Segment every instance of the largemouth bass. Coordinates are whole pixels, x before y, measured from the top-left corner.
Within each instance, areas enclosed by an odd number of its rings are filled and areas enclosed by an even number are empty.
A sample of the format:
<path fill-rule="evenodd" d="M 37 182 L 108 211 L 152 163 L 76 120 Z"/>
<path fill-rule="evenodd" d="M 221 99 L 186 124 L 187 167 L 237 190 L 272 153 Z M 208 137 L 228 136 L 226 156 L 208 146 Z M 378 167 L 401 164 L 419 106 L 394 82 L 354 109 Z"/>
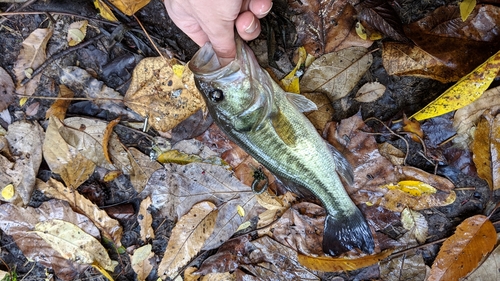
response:
<path fill-rule="evenodd" d="M 203 46 L 194 56 L 188 65 L 194 74 L 196 84 L 204 98 L 210 113 L 215 122 L 226 135 L 280 179 L 290 190 L 304 195 L 311 194 L 319 198 L 327 212 L 324 228 L 323 249 L 326 254 L 335 255 L 357 248 L 371 254 L 374 249 L 374 240 L 370 229 L 362 214 L 349 197 L 336 171 L 343 175 L 347 182 L 353 183 L 352 169 L 344 157 L 323 139 L 302 112 L 316 110 L 316 105 L 301 95 L 286 93 L 273 80 L 266 71 L 260 67 L 252 51 L 241 39 L 237 38 L 237 54 L 235 60 L 222 68 L 210 43 Z"/>

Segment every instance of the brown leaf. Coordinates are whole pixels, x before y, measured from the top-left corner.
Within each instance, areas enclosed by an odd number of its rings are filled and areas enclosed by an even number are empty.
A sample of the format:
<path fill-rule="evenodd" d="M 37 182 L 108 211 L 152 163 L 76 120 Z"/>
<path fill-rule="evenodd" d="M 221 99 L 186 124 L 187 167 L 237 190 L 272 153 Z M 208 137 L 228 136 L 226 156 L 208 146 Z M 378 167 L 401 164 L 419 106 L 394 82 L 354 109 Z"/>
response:
<path fill-rule="evenodd" d="M 403 280 L 422 281 L 426 280 L 427 273 L 429 270 L 425 263 L 421 253 L 413 254 L 406 255 L 401 258 L 395 258 L 385 261 L 381 262 L 380 267 L 380 276 L 383 276 L 384 281 L 399 281 Z"/>
<path fill-rule="evenodd" d="M 301 45 L 303 45 L 308 53 L 318 57 L 324 54 L 354 46 L 358 46 L 369 47 L 373 41 L 363 40 L 357 35 L 355 30 L 356 20 L 356 10 L 347 0 L 333 1 L 307 0 L 305 1 L 288 1 L 290 9 L 294 14 L 292 20 L 295 24 L 299 38 L 298 39 Z"/>
<path fill-rule="evenodd" d="M 147 117 L 152 127 L 160 131 L 168 131 L 200 109 L 205 107 L 203 100 L 195 85 L 192 73 L 188 68 L 180 64 L 174 59 L 169 61 L 160 57 L 143 59 L 134 70 L 131 84 L 124 99 L 127 106 L 142 116 Z"/>
<path fill-rule="evenodd" d="M 215 228 L 216 220 L 218 213 L 217 207 L 211 202 L 204 201 L 193 206 L 191 210 L 179 220 L 173 229 L 163 258 L 158 267 L 158 275 L 162 276 L 166 276 L 173 279 L 179 274 L 178 270 L 189 262 L 201 249 L 211 235 Z"/>
<path fill-rule="evenodd" d="M 495 190 L 500 189 L 500 179 L 499 175 L 500 171 L 500 159 L 498 159 L 498 154 L 500 151 L 500 115 L 492 116 L 490 112 L 486 111 L 480 119 L 475 131 L 474 139 L 472 145 L 473 158 L 477 171 L 478 176 L 488 182 L 490 189 Z"/>
<path fill-rule="evenodd" d="M 387 250 L 377 254 L 355 258 L 335 258 L 323 256 L 316 257 L 303 255 L 304 254 L 298 254 L 298 261 L 304 266 L 312 270 L 315 270 L 329 272 L 350 271 L 365 267 L 367 267 L 377 263 L 386 258 L 392 253 L 392 250 Z"/>
<path fill-rule="evenodd" d="M 99 231 L 88 218 L 83 215 L 76 213 L 65 203 L 59 200 L 51 200 L 41 204 L 38 208 L 27 207 L 23 208 L 10 204 L 6 204 L 0 205 L 0 227 L 6 234 L 11 235 L 18 246 L 26 257 L 54 270 L 56 275 L 63 280 L 75 280 L 75 277 L 88 266 L 79 264 L 64 258 L 46 242 L 32 231 L 37 223 L 53 219 L 59 219 L 71 222 L 77 225 L 87 233 L 97 238 L 100 238 Z"/>
<path fill-rule="evenodd" d="M 129 16 L 131 16 L 137 12 L 139 10 L 145 6 L 151 1 L 149 0 L 138 0 L 140 1 L 134 0 L 110 0 L 111 3 L 122 12 Z"/>
<path fill-rule="evenodd" d="M 69 88 L 64 85 L 60 85 L 59 87 L 59 91 L 58 98 L 61 98 L 56 100 L 46 112 L 45 118 L 48 119 L 52 116 L 54 116 L 60 120 L 64 120 L 66 112 L 71 102 L 71 98 L 73 98 L 74 94 Z"/>
<path fill-rule="evenodd" d="M 152 225 L 153 219 L 151 214 L 148 210 L 151 204 L 151 198 L 148 196 L 141 202 L 139 210 L 138 219 L 138 223 L 140 227 L 140 233 L 141 239 L 145 242 L 155 238 L 154 229 L 153 231 Z"/>
<path fill-rule="evenodd" d="M 151 263 L 151 258 L 153 258 L 155 253 L 151 252 L 152 248 L 151 244 L 147 244 L 135 250 L 131 258 L 131 265 L 134 271 L 137 275 L 137 280 L 142 281 L 146 280 L 147 277 L 154 267 Z"/>
<path fill-rule="evenodd" d="M 359 80 L 369 68 L 373 60 L 371 53 L 366 48 L 360 47 L 352 47 L 336 52 L 326 54 L 315 60 L 306 71 L 300 82 L 300 87 L 302 92 L 320 92 L 325 94 L 332 102 L 344 97 L 352 90 Z"/>
<path fill-rule="evenodd" d="M 115 119 L 111 121 L 110 121 L 106 127 L 106 129 L 104 132 L 102 141 L 103 149 L 104 156 L 109 163 L 112 164 L 114 164 L 113 163 L 109 154 L 108 147 L 112 133 L 113 133 L 113 128 L 119 123 L 121 118 L 119 117 Z"/>
<path fill-rule="evenodd" d="M 369 0 L 361 2 L 360 6 L 361 10 L 358 17 L 365 27 L 370 26 L 381 32 L 392 39 L 399 41 L 409 41 L 405 34 L 403 28 L 401 21 L 398 15 L 389 2 L 385 0 Z"/>
<path fill-rule="evenodd" d="M 130 172 L 130 180 L 135 189 L 138 193 L 142 192 L 152 174 L 157 170 L 163 167 L 159 162 L 153 160 L 148 156 L 144 154 L 135 148 L 132 147 L 128 149 L 128 155 L 132 168 Z"/>
<path fill-rule="evenodd" d="M 21 95 L 33 95 L 40 80 L 41 76 L 39 73 L 36 77 L 31 77 L 31 73 L 39 67 L 46 59 L 46 46 L 49 39 L 51 38 L 53 30 L 50 28 L 40 28 L 35 30 L 23 41 L 21 50 L 18 56 L 13 70 L 17 79 L 17 93 Z M 32 78 L 29 82 L 23 86 L 20 85 L 21 81 L 27 77 Z"/>
<path fill-rule="evenodd" d="M 462 77 L 469 73 L 500 49 L 500 34 L 497 27 L 500 26 L 500 8 L 492 5 L 477 5 L 467 21 L 463 22 L 461 18 L 458 6 L 453 5 L 440 7 L 435 10 L 428 16 L 407 26 L 405 30 L 409 38 L 418 46 L 428 53 L 442 62 L 452 70 L 458 77 Z M 452 81 L 448 76 L 446 81 Z"/>
<path fill-rule="evenodd" d="M 311 121 L 316 129 L 320 132 L 322 132 L 328 122 L 332 119 L 334 112 L 333 106 L 329 99 L 325 94 L 319 93 L 304 93 L 304 96 L 315 103 L 317 106 L 318 110 L 307 113 L 305 113 L 306 117 Z"/>
<path fill-rule="evenodd" d="M 72 208 L 80 213 L 84 214 L 101 230 L 103 235 L 110 240 L 115 242 L 118 247 L 121 246 L 122 228 L 119 223 L 119 222 L 109 217 L 106 212 L 100 209 L 94 204 L 76 191 L 71 188 L 65 187 L 59 182 L 53 179 L 49 179 L 47 183 L 40 182 L 37 184 L 37 188 L 48 196 L 57 199 L 64 200 L 69 203 Z"/>
<path fill-rule="evenodd" d="M 26 115 L 31 117 L 37 114 L 40 104 L 39 102 L 34 102 L 27 106 L 25 111 Z"/>
<path fill-rule="evenodd" d="M 378 82 L 370 82 L 365 84 L 360 88 L 356 94 L 354 99 L 360 102 L 364 102 L 367 103 L 376 101 L 378 99 L 385 93 L 386 87 Z"/>
<path fill-rule="evenodd" d="M 420 142 L 420 140 L 423 140 L 424 134 L 419 122 L 411 119 L 409 119 L 405 116 L 407 115 L 403 115 L 403 131 L 406 132 L 413 133 L 410 136 L 414 142 Z"/>
<path fill-rule="evenodd" d="M 43 145 L 43 150 L 44 158 L 52 172 L 59 174 L 67 186 L 69 186 L 76 189 L 91 176 L 96 166 L 94 162 L 85 157 L 78 149 L 68 144 L 60 134 L 60 130 L 63 126 L 62 122 L 54 117 L 50 117 L 49 124 L 47 128 Z"/>
<path fill-rule="evenodd" d="M 500 245 L 495 248 L 495 249 L 487 258 L 474 272 L 464 279 L 466 281 L 489 280 L 500 280 L 500 273 L 498 269 L 498 264 L 500 264 Z M 500 234 L 496 236 L 500 239 Z"/>
<path fill-rule="evenodd" d="M 68 28 L 67 40 L 69 46 L 74 46 L 78 44 L 82 41 L 83 41 L 86 35 L 87 28 L 88 22 L 87 20 L 83 20 L 81 21 L 77 21 L 70 24 Z"/>
<path fill-rule="evenodd" d="M 15 91 L 15 87 L 11 77 L 10 76 L 1 66 L 0 68 L 0 112 L 6 109 L 15 99 L 14 93 Z"/>
<path fill-rule="evenodd" d="M 445 241 L 442 246 L 432 266 L 428 281 L 447 280 L 458 280 L 465 276 L 477 267 L 482 258 L 492 251 L 497 241 L 497 236 L 495 228 L 491 222 L 486 216 L 480 215 L 476 215 L 465 220 L 458 226 L 454 234 Z"/>

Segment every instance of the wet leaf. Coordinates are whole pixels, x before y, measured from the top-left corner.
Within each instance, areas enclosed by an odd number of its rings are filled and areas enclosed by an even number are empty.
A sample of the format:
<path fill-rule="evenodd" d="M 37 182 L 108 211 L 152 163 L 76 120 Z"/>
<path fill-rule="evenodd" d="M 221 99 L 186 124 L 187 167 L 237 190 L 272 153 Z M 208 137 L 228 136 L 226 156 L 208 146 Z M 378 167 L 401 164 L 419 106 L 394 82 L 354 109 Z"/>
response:
<path fill-rule="evenodd" d="M 39 236 L 32 231 L 37 223 L 49 220 L 56 219 L 64 220 L 72 223 L 76 225 L 87 233 L 99 239 L 99 230 L 93 225 L 89 219 L 84 216 L 74 212 L 67 204 L 62 201 L 56 200 L 51 200 L 41 204 L 38 208 L 27 207 L 23 208 L 10 204 L 6 204 L 0 205 L 0 227 L 6 234 L 11 235 L 18 246 L 26 257 L 54 270 L 56 275 L 63 280 L 75 280 L 76 276 L 88 266 L 75 263 L 63 257 Z"/>
<path fill-rule="evenodd" d="M 0 68 L 0 112 L 3 111 L 8 108 L 8 107 L 15 99 L 14 93 L 15 91 L 15 87 L 11 77 L 10 76 L 1 66 Z"/>
<path fill-rule="evenodd" d="M 86 215 L 102 232 L 103 236 L 114 242 L 118 247 L 121 246 L 122 228 L 119 223 L 119 222 L 109 217 L 107 213 L 76 191 L 71 188 L 66 187 L 59 182 L 53 179 L 49 179 L 48 183 L 43 183 L 39 182 L 36 188 L 45 193 L 46 196 L 62 200 L 68 202 L 73 209 L 78 212 Z"/>
<path fill-rule="evenodd" d="M 500 179 L 499 175 L 500 169 L 500 162 L 498 158 L 500 147 L 500 115 L 492 116 L 490 112 L 486 112 L 480 120 L 476 128 L 474 138 L 471 149 L 473 153 L 473 160 L 476 167 L 478 176 L 487 181 L 491 190 L 496 190 L 500 188 Z"/>
<path fill-rule="evenodd" d="M 467 281 L 488 280 L 500 280 L 500 273 L 498 270 L 498 264 L 500 264 L 500 245 L 495 248 L 495 249 L 479 267 L 463 281 Z"/>
<path fill-rule="evenodd" d="M 497 241 L 497 235 L 494 227 L 490 220 L 485 216 L 481 215 L 476 215 L 465 220 L 458 226 L 454 234 L 445 241 L 442 246 L 432 266 L 428 281 L 445 280 L 458 280 L 465 276 L 477 267 L 482 258 L 492 251 Z"/>
<path fill-rule="evenodd" d="M 356 258 L 335 258 L 323 256 L 315 257 L 298 254 L 298 259 L 299 263 L 308 268 L 312 270 L 316 270 L 320 271 L 331 272 L 350 271 L 376 264 L 390 255 L 393 251 L 387 250 L 377 254 Z"/>
<path fill-rule="evenodd" d="M 11 181 L 10 183 L 14 185 L 15 195 L 11 198 L 10 202 L 22 205 L 26 205 L 30 202 L 31 196 L 35 186 L 36 178 L 42 159 L 42 145 L 44 134 L 42 127 L 36 122 L 22 121 L 18 121 L 9 125 L 7 134 L 5 137 L 9 145 L 9 150 L 13 156 L 13 163 L 4 168 L 2 167 L 3 173 L 7 174 Z M 6 168 L 12 165 L 10 169 Z"/>
<path fill-rule="evenodd" d="M 128 154 L 129 158 L 132 168 L 130 172 L 130 180 L 135 189 L 138 193 L 142 192 L 152 174 L 157 170 L 163 167 L 159 162 L 153 160 L 148 156 L 144 154 L 135 148 L 132 147 L 128 149 Z"/>
<path fill-rule="evenodd" d="M 154 257 L 154 253 L 152 252 L 152 248 L 151 244 L 147 244 L 135 250 L 131 258 L 131 265 L 134 271 L 137 275 L 137 280 L 142 281 L 146 280 L 147 276 L 149 275 L 153 268 L 153 266 L 150 259 Z"/>
<path fill-rule="evenodd" d="M 373 102 L 380 98 L 384 93 L 386 89 L 386 87 L 378 82 L 370 82 L 365 84 L 360 88 L 356 94 L 354 99 L 360 102 L 366 102 L 364 103 Z"/>
<path fill-rule="evenodd" d="M 460 13 L 462 21 L 466 21 L 467 19 L 474 9 L 476 5 L 476 0 L 464 0 L 459 3 L 459 5 Z"/>
<path fill-rule="evenodd" d="M 126 105 L 142 116 L 147 117 L 152 127 L 160 131 L 168 131 L 200 109 L 205 107 L 203 100 L 195 85 L 192 73 L 188 68 L 181 65 L 175 60 L 166 60 L 160 57 L 143 59 L 134 69 L 132 81 L 125 97 Z M 173 71 L 181 67 L 181 70 Z"/>
<path fill-rule="evenodd" d="M 40 236 L 44 240 L 54 249 L 61 254 L 64 258 L 81 263 L 90 264 L 97 262 L 107 270 L 110 271 L 114 271 L 114 269 L 118 263 L 110 259 L 105 248 L 100 243 L 100 242 L 77 226 L 71 223 L 61 220 L 54 219 L 45 221 L 36 224 L 33 232 Z"/>
<path fill-rule="evenodd" d="M 332 102 L 346 96 L 358 82 L 371 65 L 373 58 L 366 48 L 360 47 L 352 47 L 337 52 L 326 54 L 314 61 L 310 67 L 306 71 L 300 83 L 301 92 L 321 92 L 327 95 Z"/>
<path fill-rule="evenodd" d="M 27 77 L 26 70 L 30 70 L 32 71 L 40 66 L 46 60 L 46 46 L 48 41 L 51 37 L 53 32 L 51 28 L 40 28 L 35 30 L 23 41 L 21 50 L 18 56 L 13 70 L 16 76 L 17 82 L 17 88 L 16 90 L 17 94 L 30 96 L 34 94 L 40 80 L 41 76 L 40 74 L 35 77 L 32 77 L 30 81 L 23 86 L 20 85 L 21 81 Z"/>
<path fill-rule="evenodd" d="M 412 233 L 415 237 L 419 243 L 423 244 L 427 240 L 428 232 L 428 224 L 426 218 L 421 214 L 406 207 L 401 214 L 401 221 L 404 228 Z"/>
<path fill-rule="evenodd" d="M 430 185 L 423 182 L 412 180 L 403 180 L 405 181 L 401 181 L 396 184 L 389 184 L 383 187 L 390 189 L 388 190 L 393 190 L 397 189 L 409 194 L 409 195 L 416 196 L 421 196 L 427 194 L 433 194 L 437 192 L 436 188 L 435 188 Z"/>
<path fill-rule="evenodd" d="M 56 117 L 60 120 L 64 120 L 66 113 L 67 110 L 71 102 L 70 98 L 73 98 L 74 94 L 71 90 L 64 85 L 60 85 L 59 87 L 59 91 L 58 98 L 62 98 L 56 100 L 46 112 L 45 118 L 48 119 L 52 116 Z"/>
<path fill-rule="evenodd" d="M 140 1 L 134 0 L 110 0 L 111 3 L 122 12 L 127 15 L 131 16 L 137 12 L 139 10 L 145 6 L 151 1 L 149 0 L 138 0 Z"/>
<path fill-rule="evenodd" d="M 405 114 L 403 114 L 403 131 L 406 132 L 413 133 L 410 136 L 414 142 L 419 142 L 424 139 L 424 134 L 422 129 L 420 123 L 414 120 L 410 119 L 407 118 Z"/>
<path fill-rule="evenodd" d="M 497 98 L 500 94 L 500 87 L 496 87 L 488 90 L 478 99 L 470 104 L 462 108 L 457 110 L 454 115 L 453 123 L 453 127 L 457 130 L 457 136 L 454 141 L 456 144 L 463 143 L 468 144 L 472 138 L 474 132 L 473 128 L 475 127 L 478 122 L 480 117 L 486 109 L 495 111 L 498 108 L 500 108 L 500 99 Z"/>
<path fill-rule="evenodd" d="M 393 8 L 390 3 L 384 0 L 368 0 L 362 2 L 360 6 L 360 11 L 358 17 L 365 27 L 370 26 L 374 28 L 384 34 L 388 37 L 397 41 L 408 41 L 403 29 L 401 21 L 397 13 Z"/>
<path fill-rule="evenodd" d="M 151 204 L 151 199 L 148 195 L 141 203 L 139 209 L 138 219 L 138 223 L 140 227 L 140 234 L 142 241 L 148 241 L 155 238 L 154 229 L 153 231 L 152 225 L 153 219 L 151 214 L 148 210 Z"/>
<path fill-rule="evenodd" d="M 149 180 L 148 184 L 142 194 L 144 196 L 151 195 L 154 207 L 160 210 L 161 214 L 172 220 L 176 221 L 190 210 L 192 206 L 199 202 L 209 200 L 217 205 L 219 213 L 216 224 L 216 228 L 203 247 L 203 249 L 211 249 L 217 247 L 224 241 L 231 237 L 239 226 L 243 223 L 256 215 L 254 208 L 257 203 L 254 195 L 249 186 L 244 185 L 234 177 L 231 172 L 220 166 L 202 163 L 193 163 L 185 165 L 170 164 L 166 165 L 164 169 L 156 171 Z M 246 216 L 242 218 L 237 212 L 238 204 L 245 209 Z"/>
<path fill-rule="evenodd" d="M 438 116 L 466 106 L 480 97 L 489 86 L 500 70 L 500 51 L 499 51 L 485 62 L 459 81 L 453 86 L 447 90 L 438 98 L 410 117 L 420 121 L 426 119 Z"/>
<path fill-rule="evenodd" d="M 60 130 L 64 127 L 60 120 L 50 116 L 49 124 L 47 128 L 43 145 L 43 150 L 44 158 L 52 172 L 59 174 L 67 186 L 69 186 L 76 189 L 91 176 L 96 166 L 94 162 L 87 158 L 76 148 L 68 144 L 61 135 Z"/>
<path fill-rule="evenodd" d="M 203 246 L 208 240 L 215 228 L 216 224 L 216 220 L 218 213 L 217 207 L 211 202 L 204 201 L 193 206 L 191 210 L 185 215 L 181 217 L 173 229 L 163 258 L 158 267 L 158 274 L 161 276 L 166 276 L 173 279 L 179 274 L 178 270 L 185 265 L 201 250 Z"/>
<path fill-rule="evenodd" d="M 68 33 L 67 37 L 68 45 L 70 46 L 74 46 L 78 44 L 82 41 L 83 41 L 86 35 L 86 34 L 88 23 L 87 19 L 82 21 L 79 21 L 71 23 L 68 28 Z"/>
<path fill-rule="evenodd" d="M 468 74 L 494 54 L 500 49 L 500 33 L 498 29 L 500 22 L 498 15 L 500 12 L 500 7 L 489 5 L 477 5 L 467 21 L 463 22 L 461 18 L 458 6 L 454 5 L 448 5 L 436 9 L 426 17 L 405 27 L 405 32 L 412 41 L 423 50 L 443 63 L 450 68 L 449 74 L 454 72 L 460 78 Z"/>
<path fill-rule="evenodd" d="M 373 42 L 364 40 L 357 35 L 355 30 L 357 10 L 346 0 L 332 1 L 306 0 L 308 1 L 289 1 L 289 7 L 294 14 L 291 18 L 295 25 L 299 37 L 298 40 L 305 48 L 308 53 L 318 57 L 324 54 L 354 46 L 360 46 L 369 47 Z"/>
<path fill-rule="evenodd" d="M 294 69 L 281 80 L 280 81 L 281 87 L 287 92 L 298 94 L 300 94 L 299 80 L 299 76 L 296 75 L 302 64 L 304 64 L 307 54 L 304 47 L 300 47 L 297 52 L 298 52 L 298 60 Z"/>
<path fill-rule="evenodd" d="M 115 22 L 119 20 L 116 18 L 111 10 L 108 5 L 101 0 L 94 0 L 94 6 L 100 11 L 100 15 L 104 18 L 110 21 L 111 21 Z"/>
<path fill-rule="evenodd" d="M 103 150 L 104 156 L 109 163 L 112 164 L 113 164 L 112 160 L 109 154 L 108 147 L 112 133 L 113 133 L 113 128 L 119 123 L 121 118 L 119 117 L 109 122 L 103 135 L 103 140 L 102 144 L 103 146 Z"/>
<path fill-rule="evenodd" d="M 402 257 L 394 258 L 388 261 L 381 262 L 380 267 L 380 276 L 384 276 L 384 281 L 399 281 L 403 280 L 422 281 L 426 281 L 426 273 L 428 270 L 421 254 L 414 254 L 412 255 L 406 255 Z"/>

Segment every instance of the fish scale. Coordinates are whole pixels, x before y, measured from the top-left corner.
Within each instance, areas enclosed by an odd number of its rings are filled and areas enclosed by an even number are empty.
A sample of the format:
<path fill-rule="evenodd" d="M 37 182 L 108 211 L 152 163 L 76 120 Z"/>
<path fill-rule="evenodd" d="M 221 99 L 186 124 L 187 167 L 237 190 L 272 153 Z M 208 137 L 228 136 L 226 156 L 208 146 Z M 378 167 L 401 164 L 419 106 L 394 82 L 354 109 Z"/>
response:
<path fill-rule="evenodd" d="M 320 200 L 327 212 L 323 238 L 323 249 L 327 254 L 334 255 L 356 248 L 369 253 L 374 251 L 374 241 L 369 227 L 362 214 L 349 197 L 336 171 L 352 181 L 352 171 L 346 160 L 335 150 L 324 141 L 310 122 L 301 112 L 315 108 L 315 104 L 302 96 L 284 92 L 258 64 L 252 51 L 237 37 L 237 56 L 229 65 L 221 66 L 209 42 L 199 50 L 188 65 L 194 74 L 196 84 L 207 104 L 208 109 L 214 121 L 228 137 L 280 179 L 292 191 L 302 194 L 312 194 Z"/>

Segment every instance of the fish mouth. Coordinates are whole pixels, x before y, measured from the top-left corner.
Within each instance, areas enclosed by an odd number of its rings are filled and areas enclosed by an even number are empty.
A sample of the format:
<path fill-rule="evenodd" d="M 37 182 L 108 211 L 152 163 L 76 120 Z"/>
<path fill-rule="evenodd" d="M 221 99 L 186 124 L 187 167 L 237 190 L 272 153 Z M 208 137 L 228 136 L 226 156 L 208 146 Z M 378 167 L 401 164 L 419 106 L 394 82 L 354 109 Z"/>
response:
<path fill-rule="evenodd" d="M 238 56 L 239 51 L 237 51 L 237 57 L 226 66 L 222 67 L 215 52 L 211 43 L 207 42 L 204 46 L 203 45 L 197 53 L 196 53 L 188 64 L 189 69 L 193 72 L 194 76 L 198 79 L 206 81 L 214 81 L 223 79 L 229 77 L 240 70 L 240 65 L 236 62 L 238 62 Z M 237 45 L 238 48 L 242 48 Z"/>

